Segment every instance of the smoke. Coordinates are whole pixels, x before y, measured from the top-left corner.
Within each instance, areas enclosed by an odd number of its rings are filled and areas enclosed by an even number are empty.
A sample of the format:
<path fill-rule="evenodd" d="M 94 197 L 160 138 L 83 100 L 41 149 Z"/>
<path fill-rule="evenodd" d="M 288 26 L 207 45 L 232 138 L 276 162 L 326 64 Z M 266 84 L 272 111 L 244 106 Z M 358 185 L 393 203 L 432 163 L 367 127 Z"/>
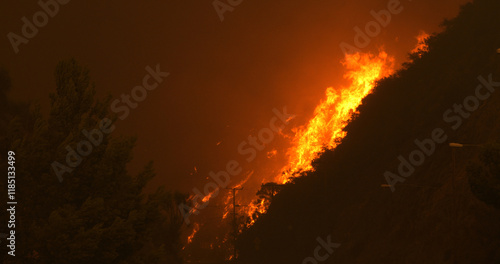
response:
<path fill-rule="evenodd" d="M 228 26 L 229 35 L 245 31 L 245 35 L 237 40 L 225 51 L 229 53 L 228 69 L 234 65 L 246 65 L 247 72 L 238 70 L 234 79 L 225 81 L 242 88 L 246 108 L 240 112 L 254 117 L 253 126 L 249 124 L 247 134 L 243 131 L 236 131 L 235 135 L 243 133 L 242 138 L 264 125 L 269 120 L 270 110 L 277 105 L 287 105 L 292 113 L 298 115 L 294 123 L 297 127 L 304 124 L 311 118 L 314 109 L 324 95 L 325 88 L 331 86 L 338 87 L 346 84 L 342 78 L 344 71 L 340 63 L 344 55 L 338 44 L 345 42 L 357 47 L 363 52 L 377 53 L 382 46 L 399 64 L 407 60 L 407 55 L 418 43 L 417 36 L 423 31 L 432 33 L 440 31 L 439 25 L 445 17 L 450 18 L 457 14 L 460 2 L 452 1 L 445 3 L 437 3 L 429 1 L 415 3 L 406 1 L 399 4 L 400 13 L 393 13 L 389 23 L 381 27 L 381 32 L 370 37 L 370 43 L 365 47 L 355 46 L 356 27 L 365 30 L 368 23 L 376 20 L 371 13 L 389 9 L 396 1 L 357 1 L 353 2 L 338 1 L 334 3 L 322 4 L 273 3 L 259 10 L 259 18 L 251 22 L 235 19 L 235 23 Z M 255 172 L 238 195 L 242 206 L 246 206 L 250 200 L 255 198 L 255 193 L 263 181 L 278 173 L 280 168 L 278 164 L 284 164 L 283 155 L 269 159 L 265 154 L 259 160 L 245 168 Z M 200 237 L 205 233 L 219 234 L 213 237 L 223 237 L 231 228 L 229 222 L 206 225 L 200 232 Z M 274 145 L 268 146 L 268 152 L 277 149 L 282 153 L 289 142 L 288 136 L 293 135 L 293 131 L 288 130 L 283 137 L 277 140 Z M 237 143 L 229 139 L 227 153 L 238 155 L 233 151 Z M 210 217 L 217 217 L 214 209 Z M 194 251 L 202 250 L 195 246 Z M 210 235 L 203 238 L 208 240 Z M 249 101 L 252 106 L 248 108 Z M 244 9 L 244 4 L 239 10 Z"/>
<path fill-rule="evenodd" d="M 342 77 L 344 71 L 340 61 L 344 58 L 339 44 L 345 42 L 354 45 L 355 27 L 363 28 L 374 19 L 371 13 L 386 9 L 391 0 L 350 1 L 346 0 L 330 1 L 244 1 L 221 22 L 210 1 L 156 1 L 126 2 L 115 0 L 104 3 L 93 0 L 84 2 L 73 1 L 55 18 L 17 55 L 13 53 L 6 38 L 0 44 L 4 66 L 12 77 L 12 98 L 18 101 L 39 101 L 47 114 L 48 110 L 48 93 L 54 90 L 53 71 L 58 61 L 71 57 L 88 66 L 101 96 L 112 94 L 115 99 L 142 80 L 143 68 L 154 60 L 172 74 L 164 85 L 169 89 L 157 89 L 154 96 L 135 110 L 126 121 L 117 126 L 117 133 L 129 135 L 136 134 L 139 138 L 131 170 L 135 172 L 150 160 L 154 160 L 157 176 L 153 184 L 164 184 L 170 189 L 176 189 L 188 193 L 195 187 L 199 188 L 207 184 L 209 172 L 222 170 L 227 162 L 239 157 L 238 144 L 250 135 L 269 125 L 273 109 L 286 106 L 296 117 L 284 131 L 250 164 L 245 164 L 239 178 L 234 178 L 234 185 L 246 179 L 249 173 L 254 172 L 238 195 L 246 200 L 253 198 L 265 175 L 277 173 L 285 160 L 279 151 L 285 149 L 293 132 L 291 128 L 305 124 L 312 116 L 315 108 L 323 97 L 327 87 L 338 87 L 346 84 Z M 399 2 L 404 11 L 391 17 L 391 22 L 376 35 L 362 51 L 376 53 L 382 45 L 388 54 L 395 57 L 397 64 L 406 60 L 407 54 L 417 43 L 416 37 L 421 30 L 430 33 L 437 32 L 443 19 L 454 17 L 465 0 L 405 0 Z M 220 222 L 225 195 L 221 195 L 202 213 L 200 229 L 194 238 L 191 252 L 201 252 L 203 248 L 211 250 L 203 241 L 218 237 L 221 241 L 229 228 Z M 0 10 L 10 10 L 2 17 L 1 32 L 19 31 L 22 25 L 20 18 L 37 10 L 37 4 L 4 1 L 0 6 Z M 269 158 L 267 153 L 275 150 L 279 152 Z"/>

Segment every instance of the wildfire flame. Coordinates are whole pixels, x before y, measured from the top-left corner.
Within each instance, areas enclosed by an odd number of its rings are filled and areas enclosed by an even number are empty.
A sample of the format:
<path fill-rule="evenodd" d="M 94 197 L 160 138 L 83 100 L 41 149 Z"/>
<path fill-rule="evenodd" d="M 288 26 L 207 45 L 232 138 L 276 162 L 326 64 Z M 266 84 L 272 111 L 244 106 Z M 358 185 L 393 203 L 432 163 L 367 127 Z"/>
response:
<path fill-rule="evenodd" d="M 326 98 L 316 108 L 313 116 L 307 124 L 307 125 L 294 129 L 295 135 L 292 140 L 292 146 L 287 150 L 288 164 L 282 168 L 281 174 L 275 177 L 274 181 L 280 183 L 284 184 L 290 181 L 294 174 L 301 172 L 313 170 L 312 163 L 320 154 L 325 148 L 334 149 L 346 135 L 344 129 L 351 117 L 363 100 L 373 89 L 377 80 L 388 76 L 394 72 L 394 58 L 387 55 L 387 53 L 381 50 L 378 55 L 373 55 L 369 53 L 364 53 L 347 54 L 342 62 L 347 71 L 344 75 L 344 78 L 350 81 L 350 86 L 338 88 L 329 87 L 326 91 Z M 248 227 L 254 224 L 260 214 L 266 213 L 270 202 L 263 199 L 253 200 L 245 212 L 249 219 Z"/>
<path fill-rule="evenodd" d="M 393 71 L 394 65 L 394 59 L 388 56 L 386 52 L 380 51 L 378 55 L 356 53 L 351 55 L 347 54 L 342 62 L 347 71 L 343 76 L 351 82 L 350 87 L 344 87 L 337 89 L 330 87 L 326 89 L 326 99 L 321 102 L 315 109 L 313 117 L 305 127 L 298 128 L 292 143 L 292 147 L 287 150 L 288 163 L 282 170 L 283 173 L 277 176 L 275 180 L 281 183 L 287 183 L 295 172 L 308 171 L 312 170 L 312 161 L 322 152 L 324 148 L 333 149 L 337 146 L 340 140 L 345 137 L 346 133 L 344 129 L 352 114 L 361 103 L 364 97 L 370 93 L 373 89 L 377 80 L 390 75 Z"/>
<path fill-rule="evenodd" d="M 233 198 L 232 193 L 230 193 L 226 196 L 224 213 L 222 218 L 225 219 L 229 216 L 230 213 L 233 208 L 232 202 L 231 202 Z M 247 182 L 254 173 L 254 171 L 252 171 L 248 173 L 247 177 L 235 186 L 233 187 L 238 189 L 240 188 Z"/>
<path fill-rule="evenodd" d="M 245 212 L 249 219 L 249 222 L 245 224 L 248 227 L 252 226 L 256 221 L 258 218 L 260 214 L 264 214 L 266 212 L 269 205 L 265 203 L 265 199 L 260 199 L 252 202 L 247 208 Z"/>
<path fill-rule="evenodd" d="M 207 195 L 204 196 L 201 200 L 201 204 L 206 204 L 215 194 L 219 192 L 219 188 L 218 188 L 214 190 Z M 188 213 L 189 215 L 194 214 L 198 214 L 199 212 L 199 208 L 200 204 L 194 204 L 194 207 L 191 208 Z M 188 200 L 192 200 L 195 196 L 196 195 L 191 195 L 188 199 Z"/>
<path fill-rule="evenodd" d="M 194 223 L 193 231 L 192 231 L 191 235 L 188 236 L 187 240 L 187 244 L 193 243 L 192 242 L 196 234 L 200 229 L 200 227 L 198 223 Z"/>
<path fill-rule="evenodd" d="M 312 164 L 313 160 L 317 158 L 325 148 L 334 149 L 346 135 L 344 129 L 352 115 L 356 110 L 363 100 L 373 89 L 377 80 L 388 76 L 394 72 L 394 58 L 387 55 L 385 51 L 381 50 L 378 55 L 373 55 L 369 53 L 363 53 L 347 54 L 342 62 L 347 71 L 344 75 L 344 78 L 350 81 L 350 85 L 336 90 L 332 87 L 326 88 L 326 98 L 315 108 L 313 117 L 305 126 L 294 129 L 295 135 L 292 141 L 292 146 L 287 150 L 288 161 L 287 165 L 283 167 L 282 173 L 275 178 L 274 181 L 282 184 L 289 182 L 294 174 L 300 172 L 313 170 Z M 249 218 L 248 227 L 254 224 L 260 214 L 266 213 L 270 202 L 263 199 L 259 199 L 254 201 L 246 208 L 245 213 Z"/>
<path fill-rule="evenodd" d="M 262 184 L 269 181 L 279 183 L 274 186 L 285 184 L 291 181 L 293 176 L 299 173 L 313 170 L 312 163 L 325 149 L 335 149 L 346 135 L 344 129 L 364 98 L 373 91 L 377 80 L 387 77 L 393 73 L 395 59 L 381 49 L 378 54 L 362 53 L 346 54 L 341 62 L 347 72 L 343 76 L 349 83 L 348 87 L 326 88 L 325 97 L 315 109 L 313 116 L 306 125 L 293 129 L 294 135 L 284 134 L 280 130 L 280 135 L 291 140 L 291 147 L 287 149 L 286 154 L 287 161 L 285 166 L 280 170 L 280 174 L 274 177 L 262 180 Z M 240 207 L 238 214 L 245 214 L 248 218 L 248 222 L 244 224 L 247 228 L 252 226 L 260 215 L 266 213 L 271 201 L 267 199 L 258 198 L 252 201 L 249 205 Z M 417 37 L 418 45 L 411 51 L 421 54 L 429 49 L 425 41 L 430 35 L 422 31 Z M 226 220 L 233 209 L 232 203 L 233 195 L 229 193 L 225 198 L 225 206 L 222 219 Z M 275 157 L 279 151 L 274 149 L 266 153 L 268 158 Z M 244 180 L 234 187 L 239 188 L 245 184 L 253 173 L 253 170 Z M 215 191 L 203 197 L 202 201 L 206 202 L 212 198 Z M 194 230 L 188 239 L 189 244 L 199 229 L 198 225 Z M 228 241 L 227 237 L 222 241 L 222 245 Z"/>
<path fill-rule="evenodd" d="M 428 51 L 428 46 L 426 42 L 426 41 L 430 36 L 429 34 L 424 31 L 420 31 L 419 35 L 416 38 L 418 42 L 416 47 L 410 52 L 413 53 L 418 53 L 420 57 L 422 55 L 420 54 Z"/>

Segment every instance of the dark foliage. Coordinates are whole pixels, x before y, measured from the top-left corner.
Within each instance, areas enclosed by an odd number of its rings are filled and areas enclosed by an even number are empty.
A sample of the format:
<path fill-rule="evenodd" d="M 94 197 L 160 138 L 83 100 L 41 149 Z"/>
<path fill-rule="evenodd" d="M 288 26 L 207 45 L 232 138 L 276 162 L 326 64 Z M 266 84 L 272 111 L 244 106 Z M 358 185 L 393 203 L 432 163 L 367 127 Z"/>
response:
<path fill-rule="evenodd" d="M 482 154 L 480 157 L 480 162 L 472 164 L 468 167 L 468 174 L 470 187 L 473 194 L 480 200 L 500 210 L 500 147 L 489 146 Z"/>
<path fill-rule="evenodd" d="M 500 263 L 500 215 L 474 198 L 465 176 L 465 164 L 476 157 L 477 151 L 464 149 L 458 156 L 456 171 L 457 175 L 453 177 L 451 154 L 448 142 L 468 142 L 485 143 L 499 140 L 500 124 L 500 95 L 498 91 L 485 101 L 455 130 L 443 118 L 443 113 L 455 104 L 463 104 L 465 98 L 474 94 L 479 83 L 478 76 L 488 77 L 491 73 L 494 80 L 500 82 L 500 56 L 496 51 L 500 46 L 500 20 L 498 16 L 500 1 L 477 0 L 462 7 L 459 16 L 443 23 L 443 32 L 428 38 L 429 52 L 409 55 L 410 62 L 392 76 L 380 81 L 372 94 L 366 97 L 346 129 L 348 135 L 334 151 L 327 151 L 314 163 L 315 171 L 306 177 L 297 178 L 292 185 L 286 186 L 274 199 L 267 214 L 262 216 L 257 223 L 238 238 L 241 263 L 301 263 L 307 257 L 312 256 L 318 244 L 317 238 L 331 236 L 333 241 L 342 245 L 323 263 Z M 397 186 L 394 193 L 380 185 L 385 184 L 384 171 L 397 171 L 399 155 L 406 156 L 417 148 L 414 141 L 429 138 L 435 128 L 443 128 L 447 137 L 447 142 L 436 145 L 436 150 L 404 183 Z"/>
<path fill-rule="evenodd" d="M 9 106 L 1 120 L 7 126 L 2 126 L 2 153 L 12 149 L 16 154 L 16 199 L 18 203 L 16 211 L 16 258 L 2 254 L 4 263 L 121 263 L 181 263 L 180 253 L 181 247 L 179 237 L 183 220 L 176 205 L 186 200 L 185 196 L 159 188 L 149 195 L 143 192 L 144 187 L 155 175 L 152 163 L 148 164 L 140 174 L 131 176 L 126 168 L 132 157 L 135 138 L 119 138 L 104 133 L 101 143 L 94 146 L 90 155 L 83 157 L 82 162 L 70 172 L 63 175 L 63 182 L 59 182 L 51 165 L 56 161 L 65 164 L 68 146 L 77 149 L 77 143 L 87 139 L 81 131 L 95 129 L 104 117 L 114 118 L 108 112 L 109 98 L 101 101 L 95 98 L 96 91 L 90 80 L 89 71 L 72 59 L 60 63 L 56 70 L 56 92 L 50 95 L 51 106 L 49 119 L 44 118 L 36 105 L 29 107 L 16 107 L 6 100 L 5 91 L 9 89 L 7 74 L 0 74 L 1 95 L 2 107 Z M 5 182 L 1 180 L 0 189 L 7 190 Z M 1 169 L 7 171 L 6 162 L 2 162 Z M 3 212 L 2 219 L 7 216 Z"/>

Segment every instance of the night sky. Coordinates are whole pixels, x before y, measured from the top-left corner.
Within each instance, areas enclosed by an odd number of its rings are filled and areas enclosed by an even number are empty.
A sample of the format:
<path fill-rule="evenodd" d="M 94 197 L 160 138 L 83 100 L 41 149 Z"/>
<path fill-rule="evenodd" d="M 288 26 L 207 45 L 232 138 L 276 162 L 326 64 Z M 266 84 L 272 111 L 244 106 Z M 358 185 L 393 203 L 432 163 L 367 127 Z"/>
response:
<path fill-rule="evenodd" d="M 293 128 L 303 125 L 310 119 L 317 104 L 323 99 L 326 87 L 343 85 L 342 49 L 338 46 L 343 42 L 354 45 L 355 27 L 364 28 L 367 23 L 374 20 L 369 11 L 387 9 L 388 0 L 358 1 L 337 0 L 325 1 L 245 1 L 224 13 L 222 22 L 211 1 L 164 1 L 156 0 L 134 1 L 70 1 L 59 9 L 27 44 L 21 44 L 17 55 L 6 36 L 11 32 L 20 35 L 24 16 L 31 20 L 41 8 L 36 1 L 1 1 L 0 31 L 4 36 L 0 42 L 1 67 L 8 71 L 12 80 L 11 99 L 21 102 L 39 102 L 45 115 L 49 113 L 49 93 L 55 91 L 54 70 L 58 62 L 64 59 L 73 58 L 90 69 L 91 77 L 101 98 L 111 94 L 113 101 L 142 83 L 148 65 L 153 69 L 158 65 L 162 71 L 171 73 L 156 89 L 148 92 L 146 99 L 123 120 L 117 121 L 114 136 L 126 136 L 137 135 L 138 139 L 130 169 L 135 174 L 150 160 L 154 161 L 157 174 L 148 189 L 160 185 L 189 194 L 194 187 L 201 188 L 207 183 L 209 172 L 223 170 L 229 160 L 243 160 L 237 149 L 238 145 L 251 134 L 268 125 L 275 109 L 286 109 L 296 116 L 282 135 L 259 154 L 255 162 L 242 164 L 243 172 L 230 184 L 236 184 L 253 171 L 245 196 L 252 198 L 262 181 L 262 173 L 275 173 L 284 165 L 283 160 L 268 158 L 266 153 L 276 149 L 283 157 Z M 455 17 L 465 0 L 401 0 L 402 12 L 392 16 L 389 24 L 360 51 L 375 53 L 381 48 L 396 59 L 398 65 L 407 60 L 407 55 L 417 43 L 416 37 L 422 31 L 432 34 L 440 31 L 439 25 L 444 19 Z"/>
<path fill-rule="evenodd" d="M 118 121 L 118 134 L 138 136 L 132 170 L 136 170 L 150 160 L 154 160 L 158 177 L 153 181 L 187 193 L 194 187 L 203 185 L 203 179 L 210 170 L 217 170 L 236 155 L 237 145 L 254 130 L 265 126 L 272 116 L 272 109 L 286 107 L 297 116 L 293 123 L 300 126 L 307 121 L 318 102 L 323 98 L 325 87 L 340 85 L 342 52 L 339 46 L 341 42 L 353 43 L 355 25 L 363 28 L 366 23 L 373 20 L 370 11 L 386 9 L 388 1 L 281 1 L 243 2 L 231 12 L 226 12 L 222 23 L 211 1 L 123 1 L 73 1 L 61 6 L 59 11 L 28 43 L 19 45 L 19 53 L 15 54 L 7 36 L 0 44 L 2 65 L 11 75 L 13 86 L 11 96 L 18 101 L 39 102 L 48 114 L 48 93 L 55 91 L 54 71 L 56 64 L 63 59 L 73 58 L 89 68 L 99 96 L 113 95 L 113 99 L 119 99 L 121 94 L 129 94 L 133 87 L 140 84 L 146 72 L 145 67 L 160 64 L 161 70 L 170 72 L 170 76 L 155 90 L 149 92 L 146 99 L 123 121 Z M 403 11 L 391 18 L 391 22 L 362 52 L 375 51 L 382 46 L 401 63 L 416 43 L 415 37 L 421 29 L 430 33 L 439 31 L 438 24 L 446 17 L 454 17 L 463 1 L 405 1 L 401 3 Z M 0 30 L 6 37 L 9 32 L 21 34 L 22 16 L 30 18 L 42 8 L 33 1 L 2 1 Z M 199 174 L 190 175 L 196 166 Z"/>

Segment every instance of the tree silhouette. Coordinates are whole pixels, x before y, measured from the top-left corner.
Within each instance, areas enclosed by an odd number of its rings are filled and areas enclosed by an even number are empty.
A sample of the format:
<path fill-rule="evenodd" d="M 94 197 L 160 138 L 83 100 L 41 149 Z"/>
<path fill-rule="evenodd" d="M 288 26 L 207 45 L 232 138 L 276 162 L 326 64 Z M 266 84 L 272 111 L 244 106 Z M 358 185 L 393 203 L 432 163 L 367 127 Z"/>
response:
<path fill-rule="evenodd" d="M 162 186 L 150 194 L 144 194 L 143 188 L 155 175 L 152 163 L 146 165 L 142 172 L 135 176 L 130 175 L 125 166 L 131 161 L 135 138 L 116 138 L 104 133 L 101 143 L 93 147 L 91 154 L 83 158 L 81 164 L 64 174 L 64 181 L 59 182 L 51 165 L 55 161 L 64 162 L 68 146 L 76 149 L 78 142 L 88 140 L 81 131 L 95 129 L 101 120 L 107 117 L 116 120 L 107 110 L 110 97 L 100 101 L 95 98 L 95 87 L 90 81 L 89 71 L 73 60 L 65 60 L 56 67 L 56 92 L 50 95 L 51 101 L 50 115 L 46 121 L 36 105 L 27 114 L 19 113 L 7 120 L 8 126 L 2 140 L 7 149 L 16 152 L 17 200 L 19 205 L 16 210 L 17 221 L 16 258 L 3 257 L 4 263 L 182 263 L 179 254 L 181 247 L 179 237 L 183 219 L 176 206 L 187 199 L 184 195 L 167 191 Z M 2 170 L 7 171 L 6 165 L 1 163 Z M 7 190 L 2 180 L 0 188 Z M 0 81 L 1 86 L 9 82 Z"/>

